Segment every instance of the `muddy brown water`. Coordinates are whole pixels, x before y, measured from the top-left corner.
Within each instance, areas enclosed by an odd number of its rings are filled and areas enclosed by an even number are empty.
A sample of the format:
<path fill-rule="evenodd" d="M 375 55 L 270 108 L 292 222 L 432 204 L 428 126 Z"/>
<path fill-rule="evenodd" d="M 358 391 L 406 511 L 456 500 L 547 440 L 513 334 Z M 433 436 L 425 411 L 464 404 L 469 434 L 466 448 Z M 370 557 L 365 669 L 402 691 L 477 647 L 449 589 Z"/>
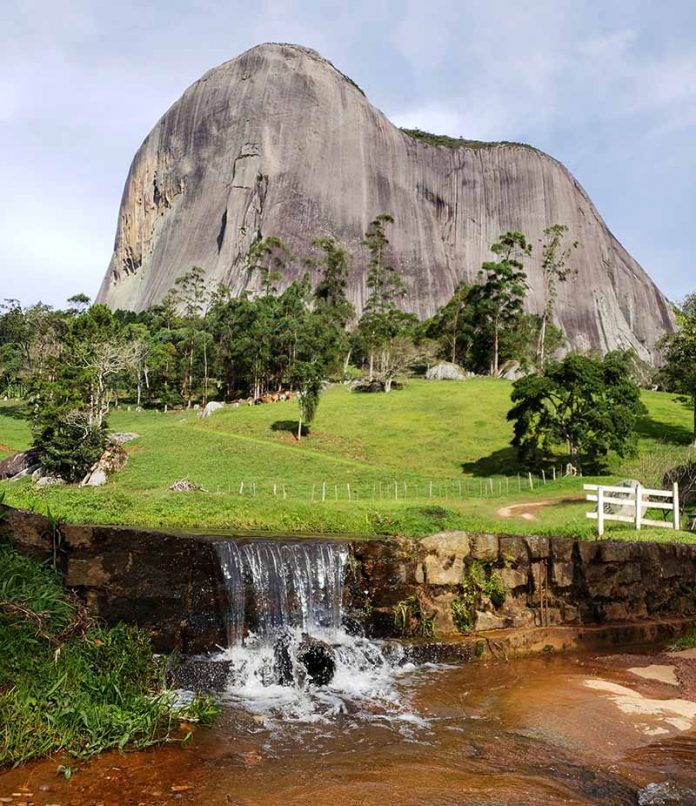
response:
<path fill-rule="evenodd" d="M 481 662 L 459 667 L 421 668 L 403 674 L 394 685 L 401 704 L 391 711 L 365 702 L 327 719 L 300 721 L 284 718 L 270 719 L 238 704 L 226 706 L 216 727 L 198 731 L 187 746 L 170 746 L 139 753 L 107 754 L 79 768 L 68 782 L 56 774 L 59 759 L 50 759 L 0 774 L 0 796 L 16 803 L 69 806 L 151 804 L 309 804 L 313 806 L 347 804 L 627 804 L 696 803 L 696 717 L 675 686 L 633 675 L 619 656 L 552 656 L 509 661 Z"/>

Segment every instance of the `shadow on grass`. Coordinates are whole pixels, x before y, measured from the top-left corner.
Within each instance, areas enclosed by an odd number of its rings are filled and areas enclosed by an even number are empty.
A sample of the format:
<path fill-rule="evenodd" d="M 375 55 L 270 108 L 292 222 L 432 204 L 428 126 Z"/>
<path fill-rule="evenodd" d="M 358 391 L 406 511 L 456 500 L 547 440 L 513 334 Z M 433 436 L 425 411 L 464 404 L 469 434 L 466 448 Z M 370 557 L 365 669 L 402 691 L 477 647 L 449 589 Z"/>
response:
<path fill-rule="evenodd" d="M 8 403 L 0 406 L 0 417 L 6 417 L 10 419 L 21 420 L 30 420 L 30 412 L 28 406 L 23 403 Z"/>
<path fill-rule="evenodd" d="M 461 468 L 464 473 L 479 477 L 489 477 L 497 475 L 513 475 L 519 472 L 526 472 L 526 468 L 519 462 L 516 450 L 512 447 L 507 447 L 480 458 L 475 461 L 462 463 Z"/>
<path fill-rule="evenodd" d="M 673 443 L 679 445 L 690 445 L 693 438 L 691 431 L 687 427 L 654 419 L 648 415 L 639 418 L 637 424 L 636 429 L 639 436 L 653 439 L 659 441 Z"/>
<path fill-rule="evenodd" d="M 287 420 L 281 420 L 271 423 L 271 430 L 277 432 L 285 432 L 290 433 L 294 436 L 297 437 L 299 421 Z M 310 430 L 308 426 L 304 425 L 303 424 L 301 433 L 303 437 L 310 434 Z"/>

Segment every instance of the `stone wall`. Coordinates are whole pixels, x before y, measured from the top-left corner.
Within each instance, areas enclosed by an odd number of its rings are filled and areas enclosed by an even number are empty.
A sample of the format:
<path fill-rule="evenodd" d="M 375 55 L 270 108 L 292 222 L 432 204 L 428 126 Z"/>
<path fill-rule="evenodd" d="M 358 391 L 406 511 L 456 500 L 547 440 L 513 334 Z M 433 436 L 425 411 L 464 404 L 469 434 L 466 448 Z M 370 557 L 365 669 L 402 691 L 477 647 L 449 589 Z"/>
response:
<path fill-rule="evenodd" d="M 416 540 L 401 538 L 352 540 L 344 594 L 345 610 L 350 620 L 374 637 L 405 637 L 448 639 L 506 629 L 573 627 L 686 619 L 696 615 L 696 545 L 583 541 L 561 538 L 503 536 L 450 531 Z M 68 584 L 80 595 L 94 614 L 109 622 L 124 621 L 151 629 L 157 650 L 194 652 L 226 644 L 224 613 L 226 601 L 214 542 L 226 538 L 103 526 L 52 525 L 47 518 L 34 513 L 5 508 L 0 533 L 24 551 L 45 559 L 55 556 Z M 395 612 L 410 614 L 406 628 L 395 619 Z"/>
<path fill-rule="evenodd" d="M 382 636 L 394 632 L 394 607 L 405 602 L 417 613 L 411 631 L 418 635 L 419 620 L 428 622 L 437 637 L 461 635 L 461 618 L 458 627 L 455 610 L 469 616 L 471 632 L 511 628 L 591 625 L 686 617 L 696 615 L 696 545 L 605 541 L 593 542 L 560 538 L 505 536 L 451 532 L 429 536 L 418 541 L 395 541 L 355 548 L 359 578 L 348 582 L 353 604 L 357 610 L 362 602 L 371 631 Z"/>

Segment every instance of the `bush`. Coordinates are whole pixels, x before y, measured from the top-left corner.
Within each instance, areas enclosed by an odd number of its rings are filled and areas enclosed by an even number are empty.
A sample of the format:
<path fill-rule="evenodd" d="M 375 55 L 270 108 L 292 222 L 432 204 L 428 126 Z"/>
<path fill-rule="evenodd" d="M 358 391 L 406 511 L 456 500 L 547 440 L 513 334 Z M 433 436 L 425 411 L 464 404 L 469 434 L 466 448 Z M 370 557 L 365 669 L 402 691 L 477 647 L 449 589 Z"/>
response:
<path fill-rule="evenodd" d="M 104 451 L 107 435 L 106 427 L 90 423 L 87 413 L 79 410 L 40 418 L 35 429 L 35 445 L 39 448 L 42 464 L 49 473 L 59 476 L 69 482 L 77 482 L 82 480 L 91 466 L 95 463 Z"/>
<path fill-rule="evenodd" d="M 108 628 L 93 621 L 79 603 L 63 589 L 59 573 L 33 559 L 22 556 L 8 546 L 0 546 L 0 723 L 2 730 L 0 765 L 15 765 L 60 751 L 82 759 L 111 748 L 141 747 L 171 740 L 180 720 L 197 721 L 210 719 L 216 710 L 207 699 L 198 698 L 183 707 L 175 704 L 174 695 L 163 688 L 163 665 L 154 659 L 149 637 L 144 631 L 124 625 Z"/>

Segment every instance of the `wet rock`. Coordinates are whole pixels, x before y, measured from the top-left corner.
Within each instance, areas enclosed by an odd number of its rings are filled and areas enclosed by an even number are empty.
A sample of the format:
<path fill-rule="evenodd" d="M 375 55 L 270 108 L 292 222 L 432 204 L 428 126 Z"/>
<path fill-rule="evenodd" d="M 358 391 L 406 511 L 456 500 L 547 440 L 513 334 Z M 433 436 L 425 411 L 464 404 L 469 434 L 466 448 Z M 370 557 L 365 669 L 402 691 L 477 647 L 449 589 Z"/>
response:
<path fill-rule="evenodd" d="M 203 693 L 224 691 L 232 671 L 232 662 L 228 660 L 221 660 L 213 658 L 199 657 L 189 657 L 183 659 L 180 664 L 167 670 L 167 682 L 170 687 Z"/>
<path fill-rule="evenodd" d="M 477 611 L 476 615 L 474 628 L 476 632 L 502 629 L 507 626 L 505 618 L 503 618 L 487 611 Z"/>
<path fill-rule="evenodd" d="M 274 679 L 279 685 L 288 686 L 294 686 L 294 666 L 292 658 L 292 641 L 289 633 L 283 632 L 277 639 L 274 645 L 274 660 L 273 665 Z"/>
<path fill-rule="evenodd" d="M 36 470 L 39 464 L 39 452 L 35 447 L 28 450 L 17 453 L 1 461 L 0 462 L 0 480 L 16 478 L 27 475 Z"/>
<path fill-rule="evenodd" d="M 307 634 L 303 634 L 302 639 L 297 651 L 297 659 L 304 667 L 310 680 L 317 686 L 327 685 L 333 679 L 336 664 L 334 651 L 330 645 Z"/>

